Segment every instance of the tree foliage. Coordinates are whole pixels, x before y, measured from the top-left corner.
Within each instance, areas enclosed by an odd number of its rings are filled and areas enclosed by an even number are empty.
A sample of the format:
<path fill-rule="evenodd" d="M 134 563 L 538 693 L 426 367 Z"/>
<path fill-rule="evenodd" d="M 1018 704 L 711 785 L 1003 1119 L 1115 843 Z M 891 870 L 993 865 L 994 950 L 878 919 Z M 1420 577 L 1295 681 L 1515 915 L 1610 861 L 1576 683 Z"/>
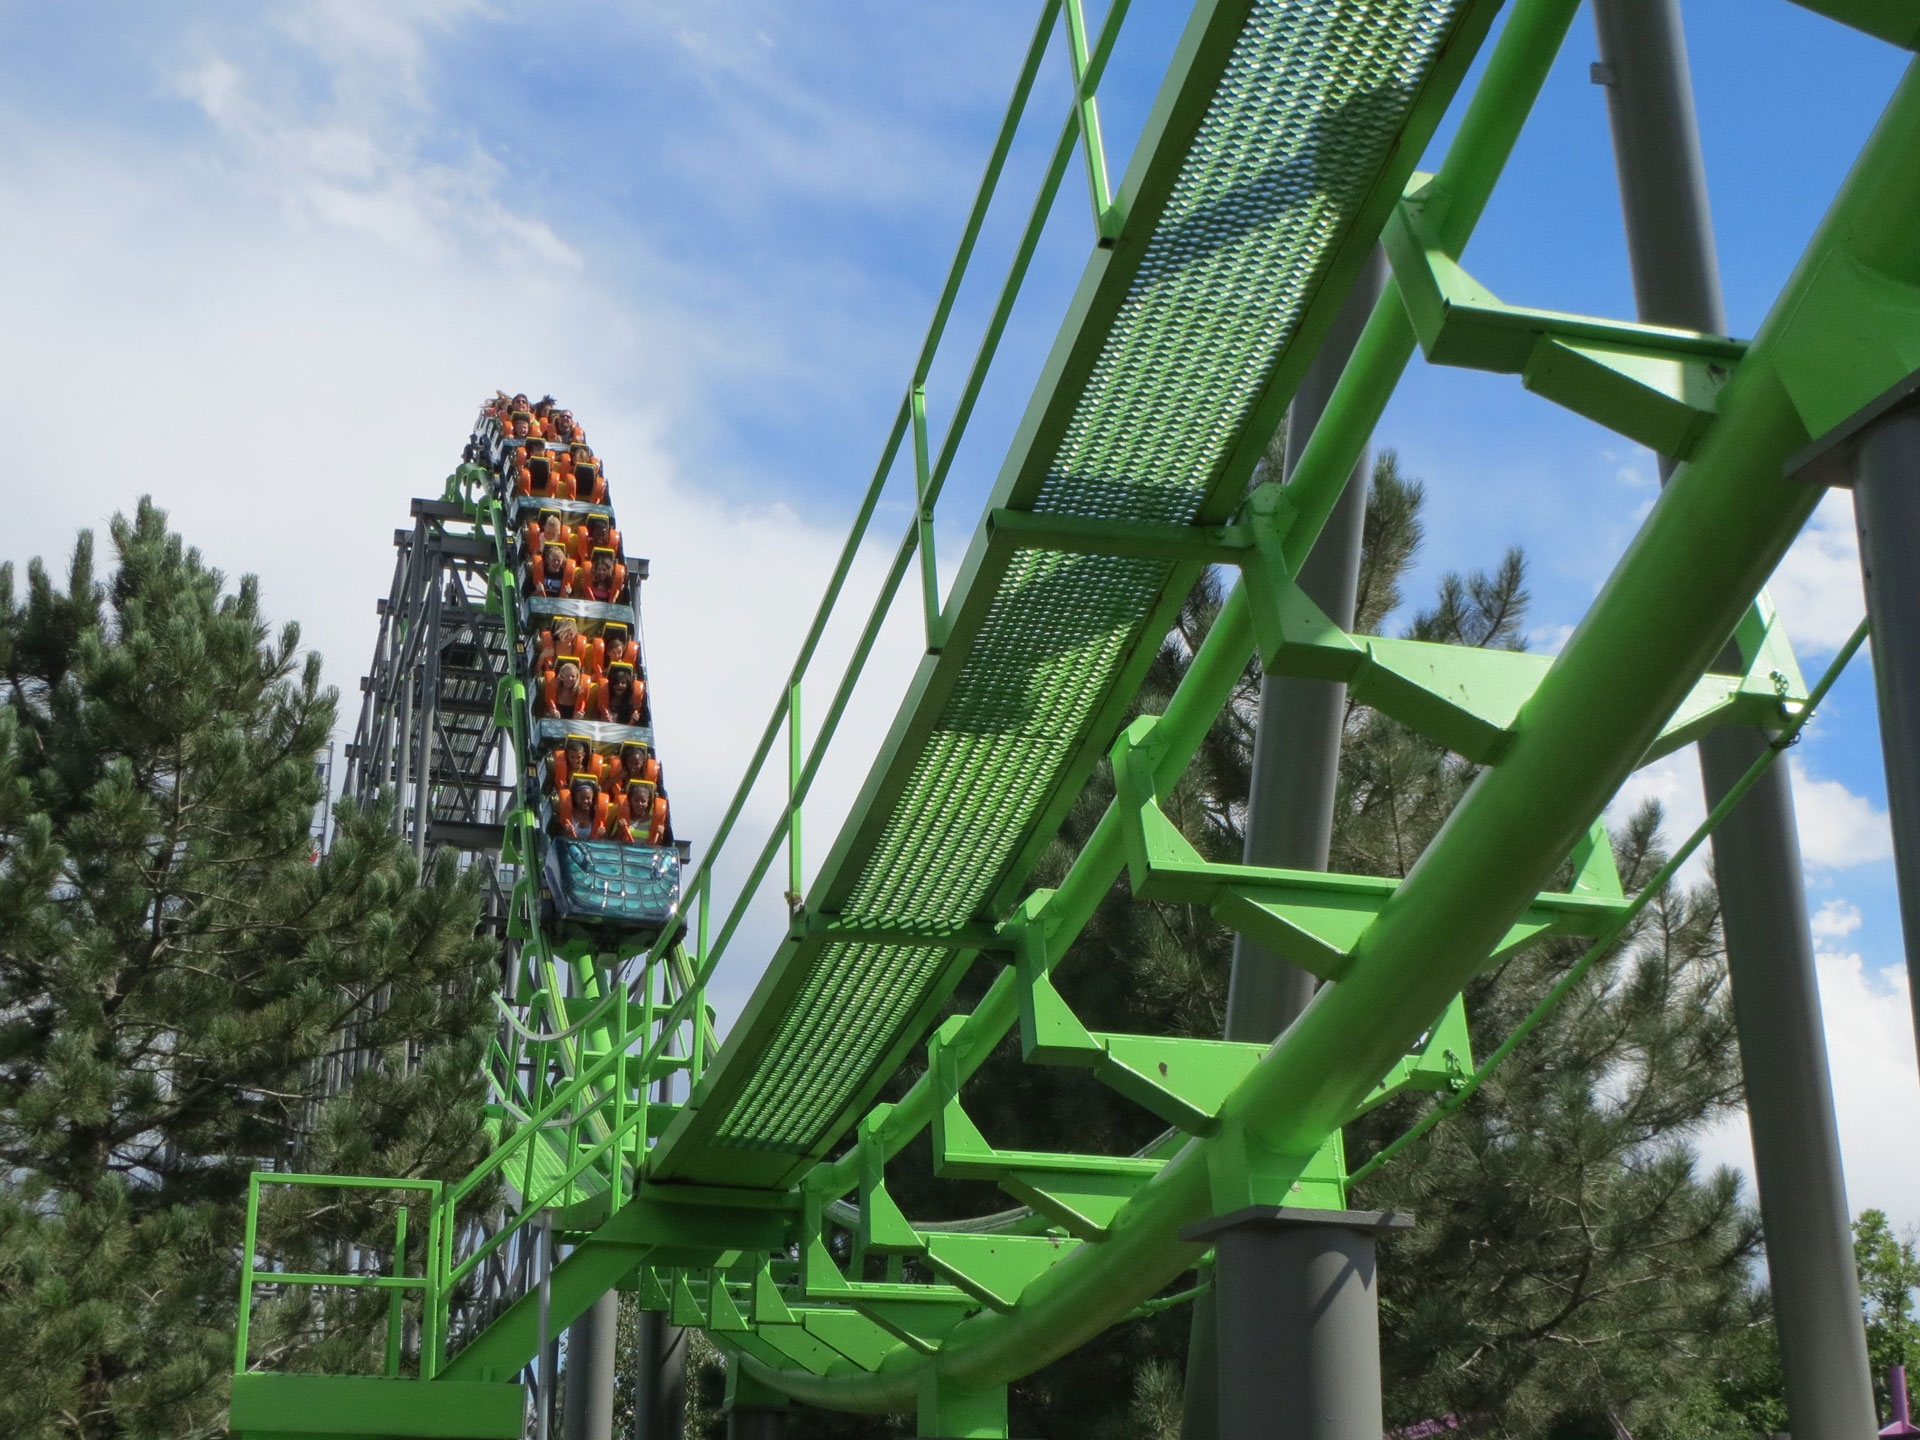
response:
<path fill-rule="evenodd" d="M 19 1383 L 0 1387 L 0 1420 L 10 1435 L 180 1437 L 219 1431 L 235 1314 L 238 1251 L 248 1172 L 300 1157 L 303 1167 L 361 1174 L 440 1175 L 463 1171 L 484 1145 L 477 1101 L 492 949 L 475 938 L 477 891 L 445 862 L 424 877 L 381 813 L 342 812 L 331 852 L 316 856 L 310 822 L 324 796 L 316 762 L 333 728 L 336 701 L 292 624 L 271 632 L 251 576 L 230 589 L 148 502 L 111 524 L 115 569 L 97 577 L 91 534 L 81 534 L 62 588 L 34 561 L 21 602 L 10 567 L 0 567 L 0 1166 L 0 1335 Z M 342 1206 L 299 1206 L 301 1245 L 314 1254 L 368 1218 Z M 294 1303 L 262 1335 L 270 1348 L 316 1332 L 312 1311 Z M 345 1045 L 356 1055 L 357 1075 L 319 1062 Z"/>
<path fill-rule="evenodd" d="M 1854 1223 L 1854 1242 L 1871 1368 L 1877 1396 L 1884 1414 L 1888 1406 L 1887 1373 L 1895 1366 L 1913 1367 L 1920 1363 L 1920 1318 L 1915 1315 L 1915 1291 L 1920 1288 L 1920 1254 L 1913 1235 L 1896 1236 L 1883 1210 L 1865 1209 Z"/>

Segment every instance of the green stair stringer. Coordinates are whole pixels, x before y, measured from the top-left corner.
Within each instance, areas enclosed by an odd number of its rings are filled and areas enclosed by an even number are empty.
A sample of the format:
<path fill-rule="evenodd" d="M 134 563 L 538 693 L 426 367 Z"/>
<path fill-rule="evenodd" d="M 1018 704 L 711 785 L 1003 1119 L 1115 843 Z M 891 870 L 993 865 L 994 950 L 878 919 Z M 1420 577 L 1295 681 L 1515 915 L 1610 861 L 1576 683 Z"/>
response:
<path fill-rule="evenodd" d="M 744 1250 L 763 1253 L 783 1249 L 792 1231 L 792 1215 L 765 1203 L 765 1197 L 737 1197 L 682 1186 L 684 1192 L 666 1200 L 645 1190 L 579 1243 L 552 1271 L 547 1297 L 549 1333 L 557 1333 L 644 1263 L 684 1268 L 709 1268 Z M 450 1380 L 497 1380 L 512 1377 L 536 1355 L 540 1333 L 540 1296 L 537 1291 L 522 1297 L 444 1365 L 439 1378 Z"/>

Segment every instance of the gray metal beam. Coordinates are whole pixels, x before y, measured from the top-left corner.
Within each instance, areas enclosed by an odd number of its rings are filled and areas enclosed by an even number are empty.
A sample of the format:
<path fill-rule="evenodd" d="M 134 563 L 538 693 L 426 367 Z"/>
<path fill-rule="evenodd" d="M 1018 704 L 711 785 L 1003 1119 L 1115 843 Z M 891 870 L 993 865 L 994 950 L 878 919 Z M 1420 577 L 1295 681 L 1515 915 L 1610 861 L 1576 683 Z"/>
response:
<path fill-rule="evenodd" d="M 1872 625 L 1872 655 L 1904 940 L 1916 1034 L 1920 1038 L 1920 403 L 1912 402 L 1875 423 L 1859 443 L 1856 462 L 1855 509 L 1868 614 Z"/>
<path fill-rule="evenodd" d="M 1222 1440 L 1379 1440 L 1384 1428 L 1378 1341 L 1378 1306 L 1374 1254 L 1376 1233 L 1411 1228 L 1411 1218 L 1391 1214 L 1254 1206 L 1187 1229 L 1181 1238 L 1213 1245 L 1217 1256 L 1214 1294 L 1222 1367 L 1217 1430 Z"/>
<path fill-rule="evenodd" d="M 614 1394 L 617 1357 L 618 1290 L 610 1290 L 599 1297 L 568 1329 L 563 1425 L 563 1440 L 612 1440 Z"/>
<path fill-rule="evenodd" d="M 1869 1375 L 1788 769 L 1775 765 L 1722 824 L 1713 841 L 1759 1194 L 1792 1431 L 1797 1440 L 1858 1440 L 1878 1428 Z M 1606 88 L 1640 320 L 1718 334 L 1727 333 L 1678 0 L 1594 0 L 1601 59 L 1595 76 Z M 1698 744 L 1707 803 L 1717 804 L 1768 742 L 1766 735 L 1742 729 L 1714 732 Z"/>
<path fill-rule="evenodd" d="M 1323 871 L 1328 865 L 1346 692 L 1344 683 L 1269 675 L 1262 677 L 1242 859 L 1249 865 Z M 1242 934 L 1235 936 L 1225 1027 L 1226 1039 L 1271 1043 L 1313 998 L 1315 978 Z M 1347 485 L 1298 577 L 1303 590 L 1344 630 L 1353 626 L 1371 454 L 1363 449 Z M 1308 441 L 1385 283 L 1385 255 L 1376 247 L 1289 405 L 1284 467 L 1289 476 Z M 1220 1432 L 1220 1387 L 1226 1380 L 1220 1357 L 1226 1354 L 1213 1290 L 1196 1297 L 1190 1327 L 1182 1424 L 1183 1440 L 1213 1440 Z M 1377 1355 L 1344 1357 L 1317 1351 L 1328 1364 L 1378 1373 Z"/>

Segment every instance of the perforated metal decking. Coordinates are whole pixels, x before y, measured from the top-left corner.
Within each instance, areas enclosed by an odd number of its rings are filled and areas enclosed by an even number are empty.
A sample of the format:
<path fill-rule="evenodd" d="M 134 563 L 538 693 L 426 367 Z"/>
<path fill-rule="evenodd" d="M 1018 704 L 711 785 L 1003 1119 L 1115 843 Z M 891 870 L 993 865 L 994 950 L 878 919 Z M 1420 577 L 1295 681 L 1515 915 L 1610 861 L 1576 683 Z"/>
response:
<path fill-rule="evenodd" d="M 1178 51 L 1119 198 L 1126 221 L 1115 243 L 1091 260 L 989 503 L 993 507 L 1103 520 L 1212 524 L 1230 514 L 1312 351 L 1403 186 L 1496 7 L 1490 0 L 1270 0 L 1200 7 Z M 922 666 L 850 819 L 806 899 L 815 922 L 894 932 L 884 941 L 851 943 L 820 932 L 784 942 L 696 1098 L 655 1152 L 656 1177 L 780 1184 L 829 1151 L 909 1046 L 919 1041 L 972 955 L 950 944 L 902 942 L 898 932 L 934 934 L 1004 914 L 1106 744 L 1200 568 L 1195 564 L 1020 549 L 982 524 L 948 603 L 949 638 Z"/>

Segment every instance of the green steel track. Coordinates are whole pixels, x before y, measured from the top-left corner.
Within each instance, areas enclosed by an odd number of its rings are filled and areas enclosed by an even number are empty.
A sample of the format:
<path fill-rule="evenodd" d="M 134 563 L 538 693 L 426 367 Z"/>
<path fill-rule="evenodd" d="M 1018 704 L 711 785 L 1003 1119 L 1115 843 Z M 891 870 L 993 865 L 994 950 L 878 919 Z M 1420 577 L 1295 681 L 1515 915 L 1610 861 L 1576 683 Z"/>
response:
<path fill-rule="evenodd" d="M 1548 934 L 1602 935 L 1627 909 L 1598 818 L 1633 769 L 1723 723 L 1779 728 L 1804 714 L 1805 686 L 1761 587 L 1819 498 L 1783 475 L 1784 460 L 1920 364 L 1920 82 L 1909 72 L 1758 334 L 1749 342 L 1502 304 L 1457 263 L 1574 17 L 1578 0 L 1514 0 L 1497 32 L 1495 0 L 1270 0 L 1197 4 L 1121 183 L 1108 184 L 1096 95 L 1126 4 L 1090 35 L 1076 0 L 1047 0 L 958 257 L 831 588 L 713 847 L 730 843 L 747 794 L 785 733 L 790 801 L 712 937 L 713 853 L 687 880 L 688 951 L 666 933 L 647 956 L 643 1007 L 607 954 L 571 953 L 612 1004 L 551 1101 L 574 1130 L 540 1162 L 565 1191 L 549 1204 L 575 1248 L 552 1271 L 545 1324 L 559 1328 L 616 1284 L 742 1357 L 735 1383 L 837 1409 L 919 1411 L 924 1434 L 996 1433 L 1007 1385 L 1120 1321 L 1202 1258 L 1181 1229 L 1252 1203 L 1341 1204 L 1341 1126 L 1395 1088 L 1453 1088 L 1470 1065 L 1457 995 L 1489 960 Z M 1683 462 L 1563 651 L 1551 659 L 1343 635 L 1291 583 L 1414 352 L 1430 361 L 1507 373 L 1538 394 Z M 1484 767 L 1442 831 L 1403 882 L 1205 864 L 1158 811 L 1256 652 L 1270 671 L 1331 679 Z M 1123 877 L 1136 898 L 1198 904 L 1331 982 L 1272 1048 L 1086 1032 L 1048 978 L 1100 901 Z M 627 1059 L 664 1064 L 666 1030 L 699 1017 L 703 987 L 762 887 L 800 892 L 799 820 L 806 795 L 886 611 L 917 562 L 928 648 L 857 798 L 736 1025 L 631 1150 Z M 953 585 L 940 597 L 932 548 L 934 509 L 1043 222 L 1078 154 L 1094 210 L 1089 259 Z M 1054 30 L 1062 28 L 1077 91 L 1026 235 L 944 439 L 928 434 L 925 381 Z M 1080 1066 L 1167 1121 L 1168 1139 L 1135 1158 L 996 1151 L 966 1119 L 966 1081 L 1016 1026 L 1028 1063 Z M 823 630 L 895 466 L 911 472 L 917 509 L 813 747 L 801 744 L 800 699 Z M 1394 275 L 1288 485 L 1247 490 L 1255 464 L 1369 251 L 1383 241 Z M 885 1166 L 927 1130 L 940 1174 L 993 1180 L 1026 1208 L 992 1227 L 916 1228 L 887 1196 Z M 427 1386 L 511 1380 L 540 1344 L 535 1294 L 418 1358 Z M 1222 612 L 1164 714 L 1121 726 L 1149 664 L 1196 580 L 1211 565 L 1238 572 Z M 1098 763 L 1110 757 L 1119 795 L 1056 890 L 1031 891 L 1027 879 Z M 1824 0 L 1809 7 L 1908 49 L 1920 38 L 1920 0 Z M 1492 31 L 1489 53 L 1437 174 L 1413 171 Z M 969 966 L 999 967 L 973 1012 L 934 1025 Z M 895 1104 L 875 1103 L 888 1079 L 924 1055 L 926 1070 Z M 503 1137 L 532 1173 L 538 1129 Z M 857 1260 L 844 1269 L 827 1240 L 844 1230 Z M 1742 673 L 1710 669 L 1733 638 Z M 428 1294 L 454 1269 L 446 1238 Z"/>

